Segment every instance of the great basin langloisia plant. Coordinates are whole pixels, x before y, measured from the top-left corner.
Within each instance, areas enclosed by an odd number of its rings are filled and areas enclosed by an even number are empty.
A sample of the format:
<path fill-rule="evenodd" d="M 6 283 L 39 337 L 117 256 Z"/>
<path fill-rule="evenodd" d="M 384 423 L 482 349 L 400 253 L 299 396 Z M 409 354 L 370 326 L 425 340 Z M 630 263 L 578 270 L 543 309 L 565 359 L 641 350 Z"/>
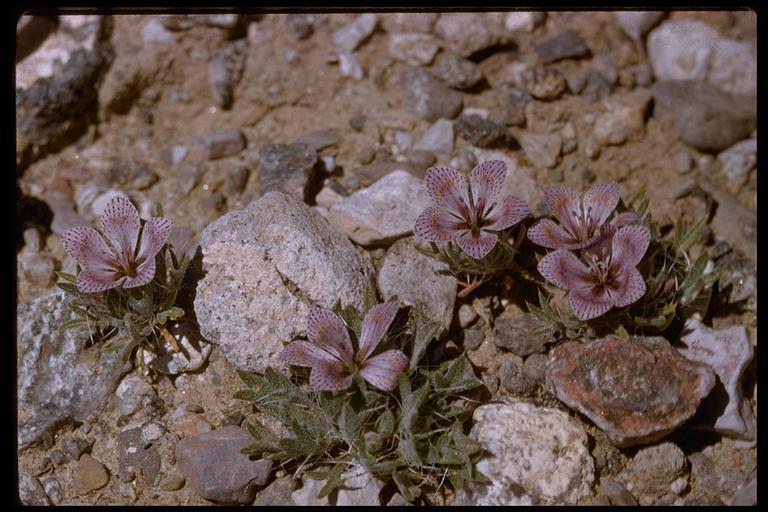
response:
<path fill-rule="evenodd" d="M 638 194 L 625 206 L 620 203 L 619 185 L 613 181 L 593 185 L 583 196 L 565 186 L 548 187 L 544 192 L 546 202 L 555 219 L 541 219 L 528 230 L 528 238 L 538 245 L 554 250 L 541 257 L 537 269 L 545 279 L 561 290 L 547 288 L 549 296 L 539 291 L 539 305 L 528 304 L 529 311 L 542 322 L 539 331 L 572 338 L 594 337 L 613 332 L 623 335 L 663 332 L 676 317 L 683 318 L 695 312 L 706 312 L 711 286 L 718 278 L 718 271 L 707 272 L 708 254 L 698 245 L 704 220 L 688 229 L 679 221 L 671 236 L 663 236 L 648 210 L 648 202 L 643 193 Z M 692 247 L 700 253 L 692 262 Z M 567 293 L 568 309 L 564 303 L 563 292 Z"/>
<path fill-rule="evenodd" d="M 291 376 L 267 367 L 263 373 L 238 372 L 248 388 L 236 393 L 236 397 L 252 402 L 257 412 L 270 416 L 279 422 L 281 432 L 277 433 L 255 419 L 245 424 L 255 442 L 243 452 L 274 460 L 297 477 L 301 475 L 327 481 L 317 496 L 323 498 L 344 484 L 344 472 L 358 466 L 379 479 L 393 482 L 406 500 L 415 501 L 424 488 L 439 489 L 447 482 L 458 489 L 466 479 L 484 481 L 475 465 L 482 453 L 481 446 L 465 434 L 473 400 L 467 393 L 480 385 L 463 355 L 441 363 L 431 363 L 424 357 L 427 346 L 441 329 L 439 325 L 425 318 L 418 307 L 410 311 L 391 298 L 389 302 L 376 304 L 375 292 L 369 287 L 366 296 L 364 319 L 354 306 L 342 308 L 338 301 L 332 311 L 317 307 L 310 307 L 307 325 L 307 340 L 294 340 L 281 352 L 279 359 L 290 366 Z"/>
<path fill-rule="evenodd" d="M 180 319 L 185 313 L 175 303 L 188 262 L 186 256 L 178 259 L 168 241 L 173 224 L 170 220 L 159 216 L 147 221 L 142 220 L 133 204 L 123 196 L 117 196 L 108 203 L 103 214 L 99 218 L 102 233 L 86 225 L 72 228 L 62 235 L 62 244 L 65 250 L 77 263 L 76 275 L 59 272 L 62 281 L 56 284 L 71 295 L 69 306 L 78 318 L 62 326 L 66 328 L 87 323 L 94 340 L 96 333 L 104 339 L 117 332 L 126 336 L 113 338 L 122 341 L 113 348 L 123 348 L 129 353 L 137 344 L 152 349 L 152 335 L 160 334 L 178 351 L 177 341 L 166 329 L 166 322 Z"/>
<path fill-rule="evenodd" d="M 466 278 L 465 287 L 460 296 L 465 295 L 500 272 L 513 267 L 515 253 L 524 236 L 522 232 L 514 246 L 508 243 L 509 234 L 505 232 L 529 215 L 529 208 L 525 201 L 511 194 L 505 195 L 506 164 L 498 159 L 479 164 L 470 173 L 469 182 L 454 168 L 434 167 L 426 170 L 426 187 L 432 203 L 417 219 L 414 228 L 415 235 L 430 242 L 430 249 L 426 253 L 447 263 L 455 275 Z"/>

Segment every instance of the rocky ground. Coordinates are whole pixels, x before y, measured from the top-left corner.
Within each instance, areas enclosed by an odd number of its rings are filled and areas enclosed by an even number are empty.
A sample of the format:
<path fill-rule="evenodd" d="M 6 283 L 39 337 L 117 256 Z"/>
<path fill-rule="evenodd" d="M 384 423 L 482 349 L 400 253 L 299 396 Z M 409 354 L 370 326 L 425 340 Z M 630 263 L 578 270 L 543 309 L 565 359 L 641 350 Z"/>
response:
<path fill-rule="evenodd" d="M 756 16 L 751 12 L 699 11 L 637 14 L 611 12 L 201 15 L 27 18 L 19 22 L 16 65 L 18 237 L 19 490 L 24 504 L 318 504 L 313 481 L 293 481 L 281 470 L 238 454 L 250 437 L 238 426 L 252 411 L 232 394 L 243 387 L 234 369 L 260 370 L 290 338 L 305 333 L 306 297 L 329 306 L 337 296 L 359 303 L 363 276 L 374 276 L 382 295 L 422 304 L 447 333 L 448 344 L 465 350 L 494 401 L 475 410 L 473 434 L 490 452 L 482 467 L 492 484 L 426 499 L 426 503 L 730 504 L 756 504 L 756 83 Z M 526 200 L 535 214 L 547 214 L 539 189 L 560 183 L 582 191 L 595 181 L 618 180 L 624 200 L 645 189 L 654 218 L 662 225 L 708 217 L 707 232 L 734 284 L 680 340 L 645 339 L 636 357 L 606 339 L 600 363 L 626 382 L 634 375 L 649 382 L 641 401 L 661 408 L 642 425 L 593 413 L 604 406 L 585 399 L 573 364 L 581 345 L 552 345 L 525 334 L 527 316 L 514 287 L 487 285 L 463 300 L 456 297 L 456 279 L 436 274 L 440 265 L 415 250 L 411 225 L 428 202 L 421 178 L 431 165 L 449 165 L 465 172 L 488 159 L 503 159 L 508 165 L 507 189 Z M 173 243 L 194 256 L 188 311 L 194 310 L 202 332 L 174 331 L 190 358 L 168 352 L 161 360 L 146 359 L 153 377 L 114 354 L 87 346 L 88 330 L 57 331 L 68 317 L 54 284 L 56 270 L 73 271 L 74 263 L 63 250 L 59 236 L 72 226 L 92 224 L 114 195 L 127 195 L 147 219 L 158 205 L 175 224 Z M 395 504 L 403 498 L 362 479 L 358 490 L 339 491 L 334 503 Z M 210 470 L 224 465 L 234 468 L 231 479 Z M 612 397 L 627 401 L 619 385 Z M 643 365 L 649 352 L 656 364 Z"/>

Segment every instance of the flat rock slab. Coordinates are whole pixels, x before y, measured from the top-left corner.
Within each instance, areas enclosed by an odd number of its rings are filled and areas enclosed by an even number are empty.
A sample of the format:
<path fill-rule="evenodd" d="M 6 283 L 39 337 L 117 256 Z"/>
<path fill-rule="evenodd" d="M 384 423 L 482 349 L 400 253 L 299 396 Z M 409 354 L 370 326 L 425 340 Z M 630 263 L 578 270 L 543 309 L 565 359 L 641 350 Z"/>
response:
<path fill-rule="evenodd" d="M 755 419 L 748 402 L 744 399 L 742 391 L 742 380 L 745 369 L 753 358 L 754 353 L 747 330 L 743 325 L 737 325 L 724 329 L 715 330 L 704 325 L 692 318 L 686 324 L 686 332 L 680 340 L 684 346 L 679 349 L 681 354 L 690 360 L 706 364 L 713 369 L 718 378 L 715 390 L 704 402 L 696 419 L 716 431 L 737 437 L 750 440 L 755 439 L 756 433 Z"/>
<path fill-rule="evenodd" d="M 207 500 L 223 503 L 249 504 L 253 502 L 257 488 L 266 484 L 272 467 L 272 461 L 266 460 L 251 461 L 248 456 L 239 451 L 253 443 L 253 439 L 242 427 L 228 426 L 214 431 L 180 441 L 176 446 L 176 458 L 179 469 L 194 492 Z"/>
<path fill-rule="evenodd" d="M 267 365 L 278 366 L 277 355 L 286 343 L 306 334 L 307 315 L 311 304 L 330 308 L 336 300 L 362 308 L 364 287 L 373 279 L 374 272 L 370 260 L 345 237 L 333 229 L 324 218 L 302 203 L 281 192 L 270 192 L 248 205 L 245 209 L 230 212 L 212 223 L 202 232 L 201 243 L 205 276 L 198 284 L 194 306 L 202 335 L 213 343 L 218 344 L 231 364 L 247 371 L 263 371 Z"/>
<path fill-rule="evenodd" d="M 383 177 L 369 187 L 358 191 L 338 201 L 329 209 L 328 220 L 332 226 L 360 245 L 386 245 L 412 232 L 413 226 L 419 214 L 429 206 L 429 198 L 422 180 L 403 170 L 397 170 Z"/>
<path fill-rule="evenodd" d="M 73 490 L 76 495 L 83 495 L 107 485 L 109 481 L 109 475 L 104 465 L 99 461 L 88 454 L 84 454 L 79 460 L 76 471 L 76 476 L 73 482 Z"/>
<path fill-rule="evenodd" d="M 492 481 L 491 486 L 484 489 L 482 498 L 475 491 L 474 503 L 480 505 L 522 504 L 520 497 L 510 493 L 510 489 L 522 487 L 528 495 L 537 496 L 543 504 L 574 503 L 590 494 L 594 479 L 594 463 L 589 453 L 587 434 L 565 411 L 541 407 L 511 399 L 505 399 L 500 403 L 482 405 L 475 410 L 473 417 L 475 422 L 470 435 L 482 443 L 488 454 L 477 463 L 478 469 Z M 503 499 L 508 495 L 511 499 Z"/>
<path fill-rule="evenodd" d="M 713 388 L 716 381 L 714 373 L 706 365 L 690 361 L 682 356 L 662 337 L 624 339 L 612 335 L 589 343 L 567 342 L 552 350 L 547 370 L 546 382 L 548 390 L 567 405 L 585 415 L 597 425 L 614 445 L 621 447 L 651 443 L 667 435 L 693 415 L 701 402 Z"/>

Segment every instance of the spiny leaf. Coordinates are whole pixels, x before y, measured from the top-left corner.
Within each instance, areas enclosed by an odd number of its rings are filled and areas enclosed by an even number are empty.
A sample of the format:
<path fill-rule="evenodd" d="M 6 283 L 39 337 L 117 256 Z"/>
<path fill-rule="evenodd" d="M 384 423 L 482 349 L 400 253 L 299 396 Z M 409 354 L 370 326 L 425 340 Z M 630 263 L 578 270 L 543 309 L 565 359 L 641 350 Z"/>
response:
<path fill-rule="evenodd" d="M 325 476 L 326 482 L 325 484 L 318 493 L 317 497 L 321 499 L 327 496 L 336 489 L 343 486 L 345 482 L 342 475 L 346 469 L 346 464 L 336 464 L 330 472 Z"/>

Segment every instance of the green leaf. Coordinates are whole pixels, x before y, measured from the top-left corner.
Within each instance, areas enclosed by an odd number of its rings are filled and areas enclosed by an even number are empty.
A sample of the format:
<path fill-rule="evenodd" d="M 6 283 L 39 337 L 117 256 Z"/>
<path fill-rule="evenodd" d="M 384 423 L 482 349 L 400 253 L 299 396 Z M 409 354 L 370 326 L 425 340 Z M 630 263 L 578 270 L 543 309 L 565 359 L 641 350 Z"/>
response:
<path fill-rule="evenodd" d="M 619 325 L 616 329 L 615 333 L 616 333 L 617 336 L 624 338 L 629 338 L 629 334 L 626 329 L 623 325 Z"/>
<path fill-rule="evenodd" d="M 440 324 L 429 319 L 423 313 L 422 306 L 418 304 L 413 308 L 414 314 L 415 332 L 414 336 L 413 347 L 410 363 L 410 370 L 415 369 L 425 353 L 428 345 L 432 340 L 437 338 L 442 328 Z"/>
<path fill-rule="evenodd" d="M 701 237 L 701 229 L 706 223 L 706 217 L 701 219 L 695 224 L 688 231 L 675 246 L 675 250 L 678 255 L 681 255 L 683 251 L 687 251 L 691 246 L 698 242 Z"/>
<path fill-rule="evenodd" d="M 379 417 L 376 423 L 376 428 L 377 432 L 383 436 L 389 436 L 394 433 L 395 423 L 395 418 L 392 412 L 387 408 Z"/>
<path fill-rule="evenodd" d="M 415 422 L 419 415 L 419 410 L 426 399 L 430 391 L 430 383 L 427 382 L 414 392 L 410 393 L 410 382 L 406 388 L 403 384 L 402 378 L 400 387 L 401 393 L 402 409 L 400 423 L 400 432 L 408 432 L 412 431 Z M 407 392 L 403 393 L 404 389 Z"/>
<path fill-rule="evenodd" d="M 345 482 L 342 476 L 346 469 L 346 464 L 336 464 L 331 471 L 329 471 L 325 477 L 326 483 L 317 494 L 317 497 L 321 499 L 326 497 L 332 493 L 336 489 L 343 486 Z"/>
<path fill-rule="evenodd" d="M 422 462 L 415 444 L 412 432 L 405 432 L 404 436 L 400 438 L 398 445 L 398 452 L 402 457 L 410 466 L 417 467 L 421 466 Z"/>
<path fill-rule="evenodd" d="M 68 282 L 71 283 L 75 283 L 76 281 L 76 277 L 75 275 L 59 271 L 56 271 L 56 273 L 57 277 L 63 279 Z"/>
<path fill-rule="evenodd" d="M 263 377 L 257 374 L 245 371 L 240 369 L 236 369 L 237 372 L 242 381 L 248 386 L 256 389 L 257 390 L 261 388 L 263 381 Z"/>
<path fill-rule="evenodd" d="M 88 322 L 84 319 L 74 319 L 69 321 L 62 324 L 59 328 L 60 332 L 65 332 L 65 331 L 78 326 L 86 324 Z"/>
<path fill-rule="evenodd" d="M 407 502 L 413 502 L 420 494 L 420 489 L 414 485 L 411 473 L 406 469 L 402 470 L 397 470 L 392 472 L 392 478 L 396 485 L 400 493 Z"/>

